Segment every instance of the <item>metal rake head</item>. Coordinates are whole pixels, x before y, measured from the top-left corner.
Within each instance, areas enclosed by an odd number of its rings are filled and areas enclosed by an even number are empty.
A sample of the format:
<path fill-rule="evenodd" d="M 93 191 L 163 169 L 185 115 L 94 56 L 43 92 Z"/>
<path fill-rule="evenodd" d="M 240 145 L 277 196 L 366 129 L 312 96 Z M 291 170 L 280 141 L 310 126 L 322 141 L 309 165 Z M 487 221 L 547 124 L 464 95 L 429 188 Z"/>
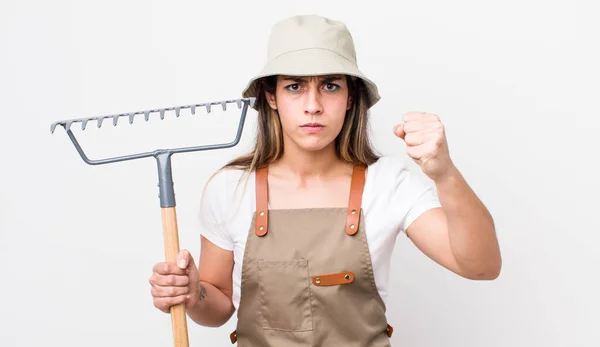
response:
<path fill-rule="evenodd" d="M 155 157 L 158 164 L 161 207 L 175 206 L 172 180 L 171 165 L 171 156 L 176 153 L 229 148 L 238 144 L 242 133 L 248 107 L 252 108 L 256 98 L 244 98 L 237 99 L 163 108 L 86 118 L 74 119 L 58 121 L 51 124 L 51 133 L 54 133 L 57 126 L 62 126 L 84 162 L 91 165 L 105 164 L 148 157 Z M 163 120 L 167 111 L 175 111 L 175 116 L 180 117 L 181 110 L 190 109 L 192 114 L 196 114 L 196 109 L 205 107 L 208 114 L 211 110 L 211 106 L 221 106 L 224 112 L 227 108 L 227 104 L 235 103 L 241 111 L 241 115 L 236 135 L 233 141 L 225 143 L 168 149 L 158 149 L 154 151 L 101 159 L 89 159 L 85 153 L 72 132 L 71 128 L 74 123 L 81 123 L 81 129 L 84 130 L 90 121 L 96 121 L 99 129 L 105 119 L 112 119 L 113 126 L 117 126 L 119 118 L 123 117 L 127 117 L 130 124 L 132 124 L 136 115 L 144 115 L 145 122 L 149 120 L 151 114 L 157 114 Z"/>
<path fill-rule="evenodd" d="M 58 121 L 51 124 L 50 130 L 53 134 L 57 126 L 62 126 L 82 158 L 87 163 L 91 165 L 110 163 L 119 161 L 135 159 L 157 155 L 161 153 L 167 153 L 171 154 L 176 153 L 225 148 L 236 146 L 239 141 L 245 120 L 248 107 L 252 108 L 256 98 L 242 98 L 229 100 L 208 102 L 204 103 L 171 107 L 123 113 L 93 117 Z M 233 141 L 228 143 L 189 147 L 170 149 L 162 149 L 151 152 L 141 153 L 111 158 L 100 159 L 94 160 L 87 157 L 73 134 L 71 130 L 73 124 L 77 123 L 81 123 L 81 129 L 85 131 L 87 124 L 91 121 L 96 121 L 98 129 L 102 126 L 104 120 L 108 119 L 112 119 L 113 126 L 117 126 L 119 118 L 126 117 L 131 125 L 136 115 L 144 115 L 145 122 L 149 120 L 152 114 L 156 114 L 163 120 L 167 111 L 174 111 L 176 117 L 181 116 L 181 110 L 190 109 L 191 114 L 195 114 L 197 108 L 206 108 L 207 113 L 211 113 L 211 107 L 220 105 L 225 112 L 228 104 L 236 104 L 238 109 L 242 109 L 237 134 Z"/>

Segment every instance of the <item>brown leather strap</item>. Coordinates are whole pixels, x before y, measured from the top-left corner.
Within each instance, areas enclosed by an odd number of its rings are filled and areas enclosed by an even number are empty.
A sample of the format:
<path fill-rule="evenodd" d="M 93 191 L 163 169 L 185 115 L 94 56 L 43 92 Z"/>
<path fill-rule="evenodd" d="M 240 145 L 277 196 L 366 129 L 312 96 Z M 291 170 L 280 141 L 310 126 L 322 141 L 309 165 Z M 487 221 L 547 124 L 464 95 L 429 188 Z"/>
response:
<path fill-rule="evenodd" d="M 388 324 L 387 325 L 386 331 L 387 335 L 387 336 L 391 338 L 393 334 L 393 330 L 394 330 L 392 326 Z"/>
<path fill-rule="evenodd" d="M 348 208 L 346 227 L 346 233 L 349 235 L 354 235 L 358 230 L 363 192 L 365 180 L 365 175 L 366 167 L 362 165 L 355 165 L 353 170 Z"/>
<path fill-rule="evenodd" d="M 266 235 L 268 227 L 268 167 L 264 167 L 256 170 L 255 176 L 256 202 L 255 232 L 257 236 L 262 236 Z"/>
<path fill-rule="evenodd" d="M 312 283 L 316 286 L 327 286 L 348 284 L 353 282 L 355 278 L 354 274 L 348 270 L 347 272 L 343 272 L 330 274 L 318 275 L 312 277 Z"/>

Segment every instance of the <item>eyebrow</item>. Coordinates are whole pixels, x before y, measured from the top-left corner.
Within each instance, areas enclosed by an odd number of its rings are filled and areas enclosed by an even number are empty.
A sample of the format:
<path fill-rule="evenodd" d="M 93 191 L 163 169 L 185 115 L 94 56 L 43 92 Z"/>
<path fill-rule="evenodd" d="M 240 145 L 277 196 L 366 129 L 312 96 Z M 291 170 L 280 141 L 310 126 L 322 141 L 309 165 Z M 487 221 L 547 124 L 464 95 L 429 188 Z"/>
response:
<path fill-rule="evenodd" d="M 306 79 L 302 77 L 290 76 L 285 76 L 287 77 L 283 77 L 284 81 L 293 81 L 299 83 L 307 82 L 306 81 Z M 342 78 L 338 76 L 324 76 L 320 79 L 324 82 L 329 83 L 335 81 L 341 80 Z"/>

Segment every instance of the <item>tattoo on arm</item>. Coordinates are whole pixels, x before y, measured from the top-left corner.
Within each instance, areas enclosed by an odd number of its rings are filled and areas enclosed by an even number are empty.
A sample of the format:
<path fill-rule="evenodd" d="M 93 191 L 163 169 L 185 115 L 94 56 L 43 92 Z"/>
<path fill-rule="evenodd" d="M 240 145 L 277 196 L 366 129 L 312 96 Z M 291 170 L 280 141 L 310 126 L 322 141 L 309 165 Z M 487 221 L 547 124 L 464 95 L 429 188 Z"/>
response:
<path fill-rule="evenodd" d="M 200 300 L 202 300 L 206 299 L 207 295 L 206 288 L 202 285 L 200 285 Z"/>

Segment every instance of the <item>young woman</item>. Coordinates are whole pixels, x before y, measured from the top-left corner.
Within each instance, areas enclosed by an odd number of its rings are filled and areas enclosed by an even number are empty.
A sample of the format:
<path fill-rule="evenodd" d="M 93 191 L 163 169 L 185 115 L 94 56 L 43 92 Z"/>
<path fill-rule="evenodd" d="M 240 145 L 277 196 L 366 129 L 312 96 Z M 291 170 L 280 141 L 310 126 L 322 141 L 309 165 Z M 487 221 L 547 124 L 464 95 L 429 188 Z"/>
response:
<path fill-rule="evenodd" d="M 205 189 L 202 205 L 201 252 L 198 269 L 190 253 L 183 249 L 178 264 L 158 263 L 150 279 L 155 306 L 166 313 L 171 305 L 185 303 L 189 317 L 199 325 L 216 327 L 225 324 L 237 309 L 238 329 L 230 336 L 241 346 L 388 346 L 392 330 L 385 316 L 391 255 L 398 232 L 404 232 L 425 255 L 454 273 L 469 279 L 495 279 L 500 273 L 501 259 L 492 218 L 482 203 L 469 187 L 450 158 L 442 124 L 437 115 L 410 111 L 392 131 L 406 143 L 407 153 L 434 184 L 429 185 L 408 169 L 399 157 L 378 157 L 369 143 L 367 111 L 379 100 L 378 87 L 357 68 L 352 37 L 343 23 L 318 16 L 296 16 L 279 22 L 273 27 L 269 42 L 268 61 L 261 73 L 250 81 L 243 95 L 257 98 L 258 130 L 255 149 L 248 155 L 234 160 L 212 177 Z"/>

